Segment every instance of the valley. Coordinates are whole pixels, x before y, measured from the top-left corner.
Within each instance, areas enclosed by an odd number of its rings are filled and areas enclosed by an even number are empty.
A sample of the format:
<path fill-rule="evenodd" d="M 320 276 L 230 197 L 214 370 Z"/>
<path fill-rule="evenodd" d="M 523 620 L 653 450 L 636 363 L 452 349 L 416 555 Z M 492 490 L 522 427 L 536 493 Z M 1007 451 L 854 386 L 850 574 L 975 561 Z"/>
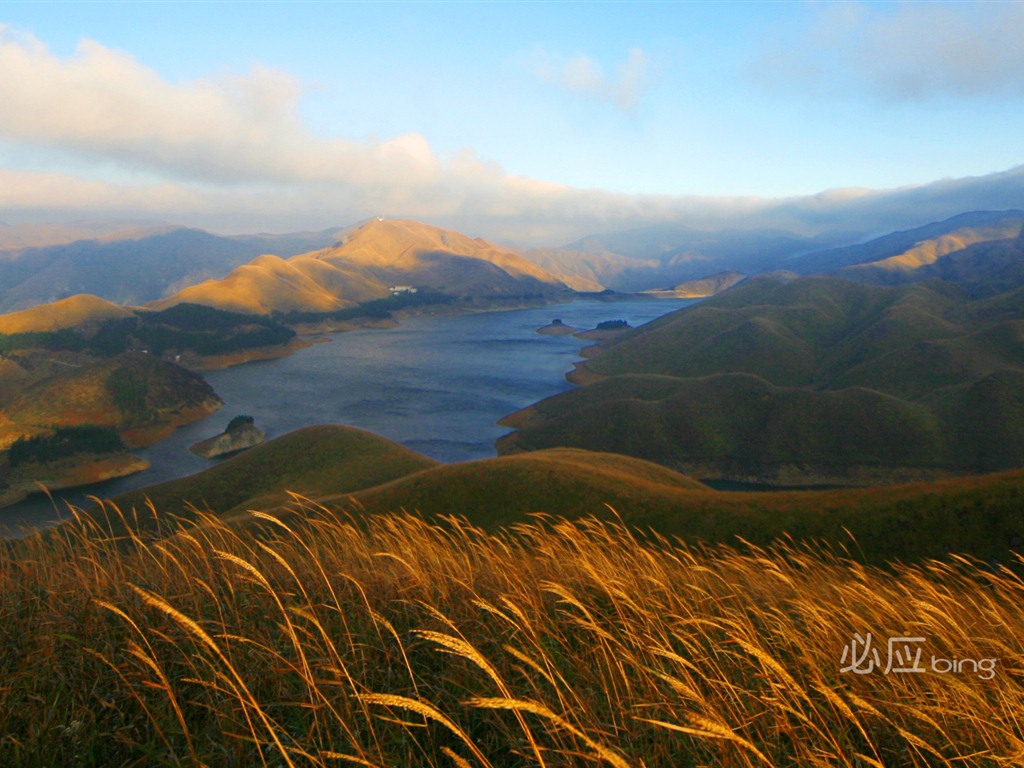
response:
<path fill-rule="evenodd" d="M 961 765 L 983 752 L 1012 765 L 1021 751 L 1004 712 L 1022 700 L 1016 678 L 1024 493 L 1024 217 L 1015 209 L 971 212 L 881 236 L 648 227 L 587 238 L 564 249 L 512 249 L 414 221 L 377 219 L 320 233 L 241 237 L 205 273 L 188 258 L 138 289 L 152 298 L 140 306 L 117 300 L 136 281 L 90 283 L 106 295 L 74 294 L 0 315 L 0 506 L 0 601 L 13 619 L 3 624 L 0 755 L 24 766 L 75 764 L 84 744 L 94 764 L 138 764 L 140 753 L 170 755 L 168 763 L 218 764 L 229 749 L 248 765 L 275 750 L 289 761 L 326 732 L 315 766 L 358 741 L 336 727 L 350 723 L 387 743 L 359 747 L 358 764 L 405 765 L 462 743 L 486 765 L 520 765 L 524 733 L 537 744 L 538 766 L 588 755 L 629 768 L 638 738 L 652 765 L 675 765 L 682 733 L 694 765 L 821 764 L 821 754 L 861 749 L 848 765 Z M 933 649 L 926 675 L 840 677 L 864 627 L 898 630 Z M 88 265 L 127 251 L 69 243 Z M 238 263 L 238 244 L 285 246 Z M 674 714 L 682 692 L 706 714 Z M 166 235 L 212 247 L 210 239 L 174 229 Z M 58 709 L 71 724 L 36 727 Z M 74 277 L 77 256 L 52 267 Z M 288 256 L 286 248 L 315 242 L 315 249 Z"/>
<path fill-rule="evenodd" d="M 0 3 L 0 768 L 1018 768 L 1024 765 L 1024 107 L 1024 2 L 369 2 L 26 2 Z"/>

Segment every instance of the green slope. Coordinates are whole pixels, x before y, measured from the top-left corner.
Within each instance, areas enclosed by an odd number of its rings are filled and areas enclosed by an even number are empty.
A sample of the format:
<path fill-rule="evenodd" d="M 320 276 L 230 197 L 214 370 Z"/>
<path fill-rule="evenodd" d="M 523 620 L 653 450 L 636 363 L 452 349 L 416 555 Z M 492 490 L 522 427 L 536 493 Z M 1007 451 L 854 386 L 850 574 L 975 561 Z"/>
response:
<path fill-rule="evenodd" d="M 407 510 L 431 517 L 457 515 L 484 529 L 514 525 L 536 514 L 570 518 L 615 516 L 641 530 L 692 541 L 767 544 L 780 537 L 830 542 L 837 547 L 851 546 L 856 556 L 875 563 L 938 557 L 954 552 L 1005 561 L 1024 538 L 1024 470 L 880 488 L 771 492 L 718 492 L 660 465 L 620 455 L 562 448 L 443 466 L 377 436 L 349 427 L 322 426 L 302 429 L 258 447 L 199 475 L 147 488 L 113 500 L 144 533 L 170 533 L 194 516 L 191 505 L 209 509 L 240 526 L 262 526 L 245 512 L 251 508 L 267 511 L 302 525 L 305 502 L 296 502 L 287 492 L 292 491 L 320 505 L 353 517 Z M 125 526 L 106 506 L 107 515 L 95 508 L 87 515 L 115 534 L 124 534 Z M 55 529 L 74 537 L 74 523 Z"/>
<path fill-rule="evenodd" d="M 607 513 L 609 507 L 626 510 L 631 515 L 646 512 L 668 513 L 677 505 L 680 493 L 709 490 L 696 481 L 658 465 L 630 457 L 571 449 L 553 450 L 435 467 L 353 495 L 351 499 L 364 509 L 385 512 L 403 509 L 431 515 L 462 515 L 479 525 L 490 526 L 516 523 L 532 512 L 571 517 Z M 342 497 L 328 497 L 320 501 L 329 504 L 346 502 Z"/>
<path fill-rule="evenodd" d="M 408 510 L 429 515 L 459 515 L 484 528 L 513 525 L 536 511 L 569 518 L 616 516 L 638 529 L 695 542 L 736 544 L 740 540 L 764 546 L 779 538 L 827 542 L 839 548 L 848 547 L 856 558 L 879 564 L 943 557 L 951 553 L 969 554 L 983 559 L 1010 562 L 1024 539 L 1024 471 L 955 478 L 933 482 L 858 489 L 763 492 L 718 492 L 684 476 L 629 457 L 569 449 L 554 449 L 461 464 L 435 467 L 350 496 L 321 499 L 324 504 L 358 514 Z"/>
<path fill-rule="evenodd" d="M 1002 470 L 1024 465 L 1024 406 L 1017 388 L 1024 371 L 1024 303 L 1020 289 L 973 301 L 955 286 L 937 281 L 890 288 L 836 278 L 753 279 L 721 295 L 670 314 L 592 349 L 575 378 L 589 386 L 555 396 L 505 420 L 520 431 L 499 443 L 501 452 L 571 446 L 623 453 L 661 462 L 696 476 L 778 484 L 864 484 L 933 477 L 940 473 Z"/>
<path fill-rule="evenodd" d="M 114 498 L 113 503 L 125 512 L 133 510 L 145 516 L 151 504 L 162 516 L 179 515 L 190 519 L 192 506 L 222 515 L 249 508 L 271 508 L 287 502 L 289 491 L 306 496 L 320 496 L 358 491 L 436 465 L 434 461 L 385 439 L 355 428 L 333 424 L 299 429 L 238 455 L 196 475 L 155 485 Z"/>

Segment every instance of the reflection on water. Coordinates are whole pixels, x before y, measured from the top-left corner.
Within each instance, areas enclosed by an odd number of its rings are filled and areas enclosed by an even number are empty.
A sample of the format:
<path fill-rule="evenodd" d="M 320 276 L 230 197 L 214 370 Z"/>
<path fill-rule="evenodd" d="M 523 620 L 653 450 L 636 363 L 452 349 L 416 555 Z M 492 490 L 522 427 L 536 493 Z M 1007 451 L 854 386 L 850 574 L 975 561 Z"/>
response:
<path fill-rule="evenodd" d="M 39 526 L 59 516 L 66 503 L 81 504 L 89 496 L 106 497 L 200 471 L 213 464 L 187 451 L 190 444 L 220 432 L 234 415 L 249 414 L 270 439 L 303 426 L 326 423 L 348 424 L 372 431 L 438 460 L 452 462 L 495 456 L 494 441 L 510 430 L 496 425 L 500 418 L 531 403 L 572 387 L 563 379 L 587 342 L 571 337 L 538 335 L 535 330 L 557 317 L 570 326 L 590 328 L 605 320 L 623 319 L 635 326 L 692 302 L 673 300 L 605 302 L 592 299 L 536 308 L 445 317 L 415 317 L 404 320 L 399 328 L 341 333 L 285 359 L 262 361 L 204 374 L 226 405 L 216 414 L 180 429 L 165 441 L 135 452 L 154 466 L 145 472 L 56 496 L 56 507 L 43 497 L 33 498 L 0 513 L 0 535 L 26 525 Z"/>

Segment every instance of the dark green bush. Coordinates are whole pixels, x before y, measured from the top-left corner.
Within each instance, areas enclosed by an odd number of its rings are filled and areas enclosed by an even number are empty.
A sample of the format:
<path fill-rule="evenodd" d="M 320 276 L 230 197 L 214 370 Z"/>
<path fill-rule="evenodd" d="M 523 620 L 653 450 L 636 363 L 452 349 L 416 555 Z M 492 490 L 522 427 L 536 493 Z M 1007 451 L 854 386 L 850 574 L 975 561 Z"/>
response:
<path fill-rule="evenodd" d="M 92 425 L 59 427 L 53 435 L 20 438 L 9 448 L 9 462 L 11 467 L 32 462 L 47 462 L 81 453 L 107 453 L 125 450 L 119 434 L 111 428 Z"/>

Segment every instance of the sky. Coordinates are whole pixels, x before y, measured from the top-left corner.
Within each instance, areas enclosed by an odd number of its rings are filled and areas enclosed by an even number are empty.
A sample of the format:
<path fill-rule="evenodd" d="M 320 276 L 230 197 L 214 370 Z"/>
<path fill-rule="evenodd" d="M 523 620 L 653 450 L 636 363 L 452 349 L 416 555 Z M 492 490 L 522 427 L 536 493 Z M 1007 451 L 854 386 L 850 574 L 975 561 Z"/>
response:
<path fill-rule="evenodd" d="M 1024 160 L 1024 2 L 536 2 L 289 2 L 0 2 L 0 220 L 11 222 L 98 217 L 134 218 L 200 226 L 219 232 L 287 231 L 344 225 L 376 215 L 409 217 L 506 241 L 552 244 L 595 231 L 666 221 L 722 223 L 780 204 L 806 212 L 895 190 L 901 195 L 935 181 L 985 177 L 1021 168 Z"/>

